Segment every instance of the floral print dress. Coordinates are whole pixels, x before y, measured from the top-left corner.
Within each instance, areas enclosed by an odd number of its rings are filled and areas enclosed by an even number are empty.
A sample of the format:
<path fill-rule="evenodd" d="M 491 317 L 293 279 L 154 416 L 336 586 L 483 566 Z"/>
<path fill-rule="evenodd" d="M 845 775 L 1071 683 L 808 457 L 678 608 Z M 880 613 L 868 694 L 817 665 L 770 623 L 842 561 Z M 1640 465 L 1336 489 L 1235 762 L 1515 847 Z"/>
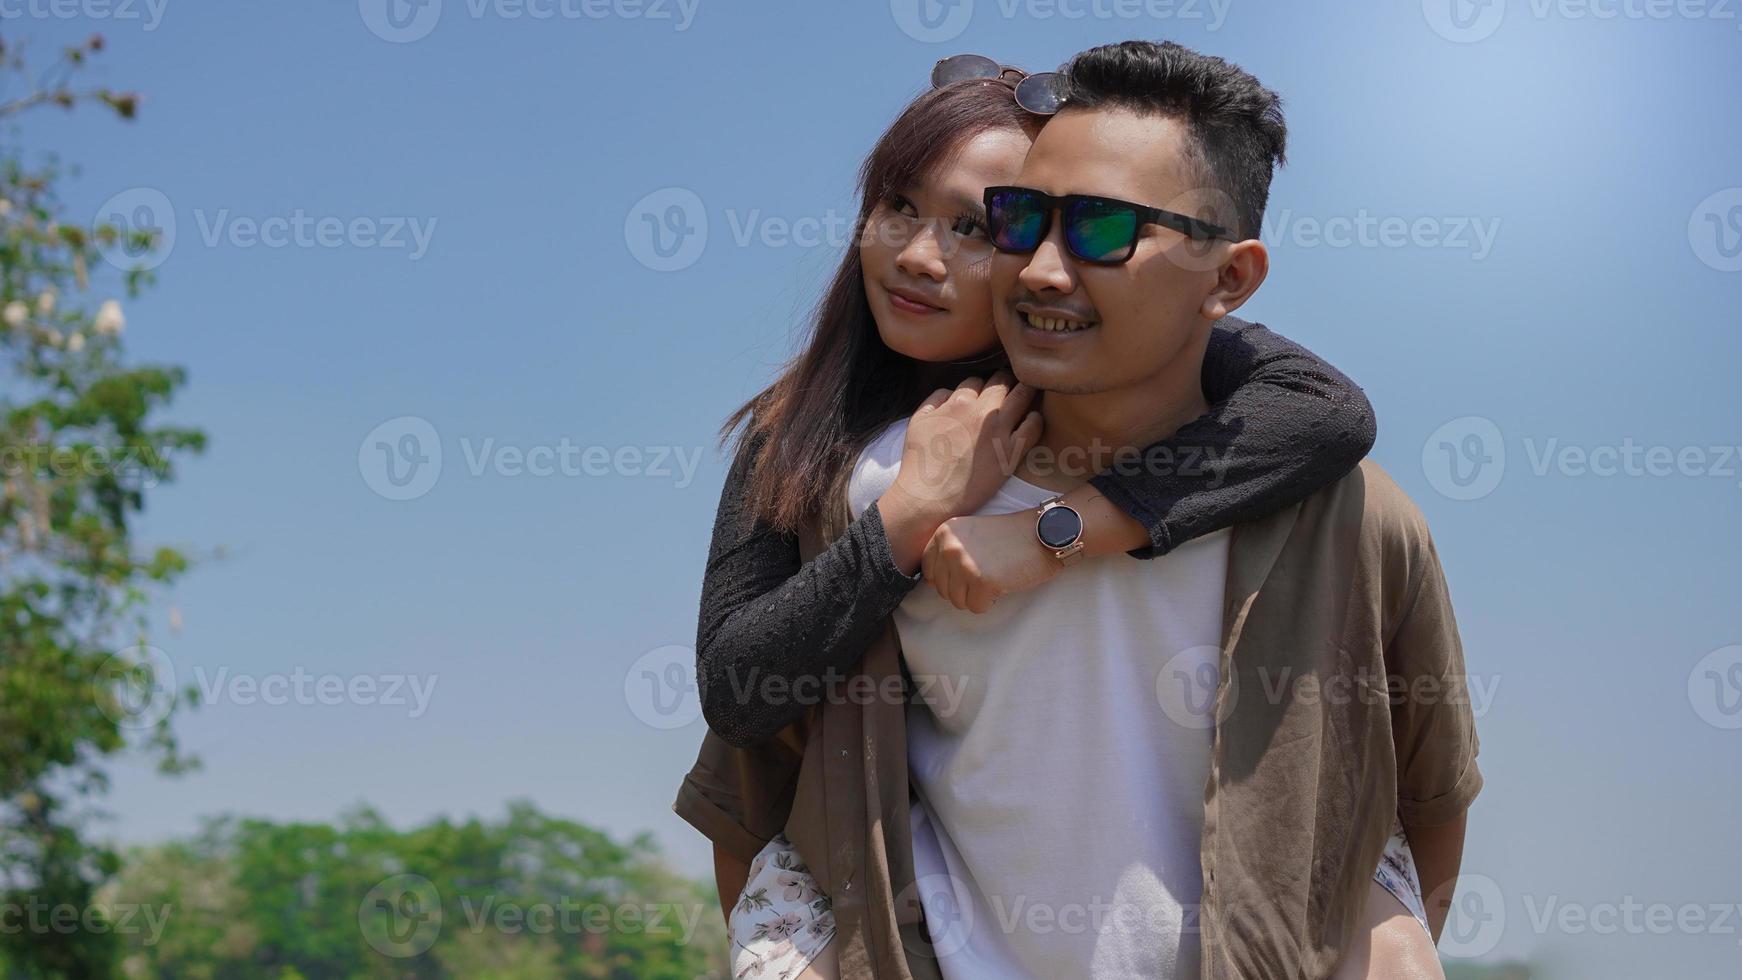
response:
<path fill-rule="evenodd" d="M 834 937 L 835 925 L 830 898 L 822 893 L 791 842 L 782 833 L 771 840 L 752 862 L 744 890 L 730 916 L 734 980 L 794 980 Z"/>
<path fill-rule="evenodd" d="M 836 933 L 830 898 L 822 893 L 791 842 L 782 833 L 771 840 L 752 862 L 744 889 L 730 916 L 734 980 L 793 980 L 806 969 Z M 1417 871 L 1401 822 L 1394 822 L 1394 828 L 1373 878 L 1393 894 L 1425 929 L 1429 930 Z"/>
<path fill-rule="evenodd" d="M 1431 935 L 1431 929 L 1427 920 L 1424 900 L 1416 866 L 1402 824 L 1394 821 L 1393 834 L 1381 856 L 1374 878 L 1393 895 Z"/>

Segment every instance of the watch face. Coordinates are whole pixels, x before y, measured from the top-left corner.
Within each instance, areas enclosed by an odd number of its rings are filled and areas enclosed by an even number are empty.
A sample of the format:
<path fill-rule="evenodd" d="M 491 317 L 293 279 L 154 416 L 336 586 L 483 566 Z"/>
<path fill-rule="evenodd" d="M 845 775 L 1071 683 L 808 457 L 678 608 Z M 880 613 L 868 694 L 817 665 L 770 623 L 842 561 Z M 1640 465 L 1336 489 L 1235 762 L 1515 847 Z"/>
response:
<path fill-rule="evenodd" d="M 1037 521 L 1037 534 L 1042 543 L 1051 548 L 1060 549 L 1070 546 L 1080 537 L 1082 530 L 1082 521 L 1080 515 L 1069 506 L 1061 505 L 1046 509 Z"/>

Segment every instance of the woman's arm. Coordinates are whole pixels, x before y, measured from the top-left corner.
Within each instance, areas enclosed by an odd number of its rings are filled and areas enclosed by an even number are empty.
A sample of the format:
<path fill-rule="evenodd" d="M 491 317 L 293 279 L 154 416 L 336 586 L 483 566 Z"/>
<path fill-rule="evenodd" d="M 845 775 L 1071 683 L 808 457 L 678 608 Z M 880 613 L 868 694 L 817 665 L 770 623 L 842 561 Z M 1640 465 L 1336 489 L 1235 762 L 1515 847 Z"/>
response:
<path fill-rule="evenodd" d="M 704 715 L 710 727 L 724 740 L 740 748 L 761 742 L 800 717 L 821 693 L 820 682 L 854 664 L 916 581 L 896 568 L 877 506 L 869 507 L 832 545 L 809 562 L 801 562 L 797 535 L 772 528 L 755 518 L 746 498 L 758 442 L 742 446 L 723 486 L 703 583 L 697 642 L 697 681 Z"/>
<path fill-rule="evenodd" d="M 1433 939 L 1411 913 L 1379 882 L 1370 880 L 1361 918 L 1330 980 L 1446 980 Z"/>
<path fill-rule="evenodd" d="M 1258 324 L 1227 316 L 1213 326 L 1204 361 L 1202 385 L 1211 410 L 1145 451 L 1145 457 L 1167 465 L 1143 465 L 1094 476 L 1089 487 L 1072 491 L 1086 497 L 1097 493 L 1141 526 L 1145 539 L 1128 547 L 1134 557 L 1152 559 L 1196 537 L 1271 513 L 1298 502 L 1351 471 L 1370 450 L 1376 438 L 1376 421 L 1369 401 L 1357 385 L 1314 353 Z M 1127 532 L 1120 544 L 1127 544 L 1135 537 Z"/>
<path fill-rule="evenodd" d="M 714 850 L 716 884 L 722 911 L 729 928 L 733 908 L 741 895 L 748 880 L 749 866 L 729 850 L 716 843 Z"/>
<path fill-rule="evenodd" d="M 1467 825 L 1467 810 L 1448 823 L 1435 826 L 1405 826 L 1405 831 L 1416 866 L 1424 898 L 1424 904 L 1435 944 L 1441 936 L 1453 900 L 1460 869 Z"/>
<path fill-rule="evenodd" d="M 1369 452 L 1376 435 L 1374 414 L 1361 388 L 1315 354 L 1260 325 L 1228 316 L 1213 325 L 1201 381 L 1211 411 L 1181 427 L 1173 436 L 1146 448 L 1134 465 L 1117 466 L 1064 494 L 1064 501 L 1083 515 L 1085 557 L 1126 551 L 1138 558 L 1154 558 L 1193 538 L 1270 513 L 1297 502 L 1349 472 Z M 1035 541 L 1033 513 L 953 518 L 933 535 L 923 565 L 927 580 L 959 608 L 984 613 L 1000 596 L 1033 588 L 1057 574 L 1063 567 Z"/>
<path fill-rule="evenodd" d="M 697 647 L 697 675 L 704 715 L 713 731 L 730 744 L 746 747 L 773 736 L 829 694 L 828 687 L 845 680 L 889 616 L 916 584 L 921 551 L 938 526 L 952 515 L 972 512 L 993 495 L 1039 433 L 1040 418 L 1028 408 L 1035 393 L 1001 371 L 986 380 L 970 378 L 953 389 L 938 389 L 915 410 L 904 439 L 903 463 L 893 485 L 827 548 L 807 563 L 800 560 L 797 537 L 756 520 L 747 495 L 758 444 L 752 441 L 739 454 L 723 489 L 704 581 Z"/>

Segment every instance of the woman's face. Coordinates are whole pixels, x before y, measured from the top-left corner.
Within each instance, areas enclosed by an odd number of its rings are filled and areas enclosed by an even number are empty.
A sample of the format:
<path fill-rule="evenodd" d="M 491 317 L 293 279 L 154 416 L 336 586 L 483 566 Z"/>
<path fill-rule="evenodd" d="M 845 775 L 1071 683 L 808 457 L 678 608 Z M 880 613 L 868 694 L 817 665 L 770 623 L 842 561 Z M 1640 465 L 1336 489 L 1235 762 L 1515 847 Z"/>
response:
<path fill-rule="evenodd" d="M 1032 139 L 1019 129 L 999 128 L 976 135 L 916 186 L 897 191 L 873 207 L 859 242 L 867 299 L 882 341 L 894 351 L 923 362 L 964 360 L 991 352 L 998 344 L 991 311 L 989 272 L 993 250 L 985 225 L 983 190 L 988 186 L 1010 183 L 1019 171 Z"/>

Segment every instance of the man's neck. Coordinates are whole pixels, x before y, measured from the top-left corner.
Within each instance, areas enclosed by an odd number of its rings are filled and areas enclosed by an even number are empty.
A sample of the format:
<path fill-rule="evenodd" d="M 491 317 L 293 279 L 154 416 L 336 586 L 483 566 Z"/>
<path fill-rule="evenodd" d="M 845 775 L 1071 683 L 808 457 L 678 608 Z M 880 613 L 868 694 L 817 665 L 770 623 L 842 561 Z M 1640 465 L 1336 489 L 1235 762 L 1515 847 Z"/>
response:
<path fill-rule="evenodd" d="M 1025 481 L 1052 490 L 1065 491 L 1086 482 L 1090 477 L 1111 466 L 1119 456 L 1132 454 L 1173 435 L 1181 427 L 1209 410 L 1201 385 L 1203 353 L 1208 336 L 1193 341 L 1155 375 L 1131 385 L 1089 394 L 1045 393 L 1041 407 L 1046 428 L 1040 441 L 1016 472 Z"/>

